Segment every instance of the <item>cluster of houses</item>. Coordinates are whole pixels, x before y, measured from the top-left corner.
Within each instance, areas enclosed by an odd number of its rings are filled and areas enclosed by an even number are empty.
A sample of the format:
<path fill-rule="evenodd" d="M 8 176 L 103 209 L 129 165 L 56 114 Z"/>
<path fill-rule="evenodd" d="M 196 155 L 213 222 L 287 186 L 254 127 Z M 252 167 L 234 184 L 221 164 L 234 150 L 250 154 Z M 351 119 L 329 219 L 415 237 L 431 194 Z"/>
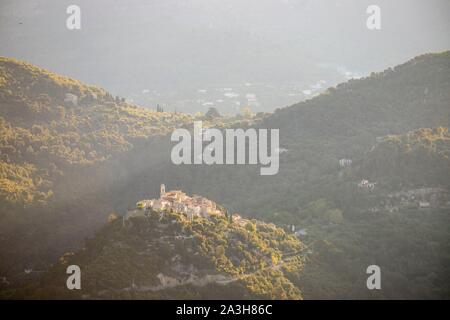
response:
<path fill-rule="evenodd" d="M 211 215 L 223 215 L 222 211 L 218 209 L 217 204 L 213 201 L 198 195 L 189 196 L 181 190 L 174 190 L 166 192 L 164 183 L 160 185 L 160 198 L 158 199 L 144 200 L 140 201 L 135 205 L 138 210 L 152 209 L 155 211 L 172 210 L 181 213 L 185 213 L 190 220 L 195 216 L 208 217 Z"/>
<path fill-rule="evenodd" d="M 146 211 L 150 209 L 161 212 L 168 210 L 180 213 L 186 214 L 187 218 L 191 220 L 195 217 L 199 217 L 208 218 L 213 215 L 225 215 L 226 213 L 218 207 L 218 205 L 213 201 L 198 195 L 189 196 L 181 190 L 174 190 L 166 192 L 165 185 L 161 183 L 160 190 L 160 196 L 158 199 L 144 200 L 137 202 L 136 209 L 128 211 L 125 216 L 125 220 L 131 217 L 144 216 Z M 236 213 L 231 216 L 232 221 L 244 226 L 249 220 L 243 218 Z"/>
<path fill-rule="evenodd" d="M 67 93 L 65 94 L 64 103 L 66 104 L 70 104 L 74 106 L 77 106 L 78 104 L 78 96 L 71 93 Z"/>
<path fill-rule="evenodd" d="M 84 105 L 94 102 L 97 98 L 97 94 L 96 94 L 92 92 L 89 92 L 83 96 L 80 96 L 80 97 L 75 94 L 71 93 L 66 93 L 64 97 L 64 105 L 70 107 L 76 107 L 81 104 Z M 123 98 L 116 97 L 116 102 L 123 102 Z"/>

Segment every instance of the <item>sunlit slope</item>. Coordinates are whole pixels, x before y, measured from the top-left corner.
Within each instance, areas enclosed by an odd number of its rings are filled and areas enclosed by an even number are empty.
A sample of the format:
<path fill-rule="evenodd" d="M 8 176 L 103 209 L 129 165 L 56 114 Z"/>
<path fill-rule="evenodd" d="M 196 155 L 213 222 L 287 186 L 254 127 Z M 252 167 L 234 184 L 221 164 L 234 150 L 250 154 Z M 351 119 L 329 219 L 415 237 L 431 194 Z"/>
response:
<path fill-rule="evenodd" d="M 291 281 L 300 277 L 304 262 L 305 246 L 294 236 L 273 225 L 254 220 L 241 224 L 225 216 L 216 215 L 209 218 L 196 217 L 191 221 L 183 213 L 149 211 L 146 216 L 132 218 L 123 221 L 122 218 L 113 217 L 93 238 L 87 241 L 85 247 L 81 250 L 64 254 L 54 266 L 36 283 L 19 290 L 11 291 L 6 290 L 3 294 L 19 298 L 131 299 L 302 299 L 301 292 Z M 66 267 L 74 264 L 80 266 L 82 273 L 82 290 L 68 290 L 66 286 Z"/>

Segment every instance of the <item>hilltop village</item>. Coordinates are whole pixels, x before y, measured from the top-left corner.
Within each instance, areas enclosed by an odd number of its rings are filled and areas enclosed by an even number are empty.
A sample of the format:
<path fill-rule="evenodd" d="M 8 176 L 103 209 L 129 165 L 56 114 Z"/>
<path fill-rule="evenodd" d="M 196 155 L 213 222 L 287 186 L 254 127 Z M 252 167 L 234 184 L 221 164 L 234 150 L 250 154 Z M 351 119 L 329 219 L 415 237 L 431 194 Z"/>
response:
<path fill-rule="evenodd" d="M 170 211 L 185 214 L 190 221 L 196 217 L 208 218 L 214 215 L 228 216 L 226 210 L 217 205 L 215 202 L 206 198 L 195 194 L 191 197 L 181 190 L 176 190 L 166 191 L 165 185 L 161 183 L 160 190 L 160 198 L 158 199 L 142 200 L 136 203 L 136 208 L 127 212 L 124 218 L 127 220 L 132 217 L 145 216 L 147 211 L 151 210 L 159 212 Z M 242 225 L 244 225 L 249 222 L 249 220 L 242 218 L 239 214 L 235 213 L 231 215 L 232 221 Z"/>

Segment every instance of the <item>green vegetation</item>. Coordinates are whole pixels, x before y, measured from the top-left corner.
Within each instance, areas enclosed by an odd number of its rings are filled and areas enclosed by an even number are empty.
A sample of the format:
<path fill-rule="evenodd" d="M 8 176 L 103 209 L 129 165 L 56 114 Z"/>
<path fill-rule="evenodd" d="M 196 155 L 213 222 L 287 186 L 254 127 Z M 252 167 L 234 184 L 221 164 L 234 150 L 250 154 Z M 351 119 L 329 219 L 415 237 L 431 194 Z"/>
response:
<path fill-rule="evenodd" d="M 75 80 L 57 75 L 23 62 L 0 57 L 0 130 L 1 134 L 0 147 L 0 174 L 2 180 L 0 194 L 5 202 L 31 205 L 35 199 L 44 202 L 53 194 L 52 189 L 59 176 L 63 175 L 67 170 L 75 170 L 80 167 L 89 167 L 117 155 L 141 146 L 143 142 L 151 138 L 165 135 L 176 126 L 184 125 L 193 120 L 190 116 L 179 113 L 175 114 L 161 113 L 131 105 L 118 98 L 114 98 L 104 90 L 82 84 Z M 64 100 L 67 94 L 75 95 L 78 101 L 75 106 L 71 101 Z"/>
<path fill-rule="evenodd" d="M 402 65 L 360 80 L 353 80 L 330 89 L 327 93 L 290 107 L 278 110 L 256 126 L 280 129 L 280 146 L 288 151 L 280 155 L 280 172 L 275 176 L 261 178 L 255 168 L 247 166 L 205 168 L 164 166 L 164 180 L 168 185 L 175 184 L 190 192 L 194 191 L 223 203 L 231 210 L 245 212 L 257 218 L 283 225 L 292 225 L 307 229 L 306 244 L 310 246 L 313 253 L 306 267 L 304 280 L 313 279 L 308 285 L 305 281 L 298 284 L 306 297 L 353 298 L 449 298 L 449 292 L 446 277 L 450 272 L 447 261 L 447 244 L 450 237 L 448 228 L 450 167 L 448 157 L 449 143 L 447 129 L 450 125 L 450 52 L 420 56 Z M 367 265 L 378 262 L 382 268 L 385 281 L 391 282 L 391 289 L 370 295 L 363 281 Z M 443 189 L 441 193 L 430 196 L 438 199 L 427 209 L 419 208 L 420 194 L 414 201 L 395 199 L 395 193 L 424 188 Z M 329 244 L 343 266 L 337 270 L 332 258 L 326 259 L 318 248 L 327 248 Z M 364 178 L 376 183 L 372 192 L 358 188 L 358 184 Z M 147 171 L 142 177 L 143 184 L 161 175 Z M 340 168 L 339 159 L 352 159 L 353 163 L 349 168 Z M 426 277 L 422 274 L 427 268 L 431 273 Z M 395 254 L 409 248 L 404 255 Z M 322 240 L 323 246 L 315 246 Z M 366 238 L 367 245 L 360 241 Z"/>
<path fill-rule="evenodd" d="M 133 106 L 104 92 L 10 59 L 0 59 L 0 131 L 0 176 L 1 230 L 0 273 L 13 280 L 18 271 L 30 266 L 43 270 L 65 251 L 77 251 L 76 258 L 82 258 L 81 242 L 105 223 L 109 212 L 122 213 L 138 200 L 155 196 L 161 182 L 187 192 L 201 194 L 222 204 L 231 212 L 243 212 L 257 219 L 275 223 L 288 229 L 290 224 L 308 230 L 302 241 L 311 249 L 302 275 L 289 264 L 264 271 L 265 276 L 251 276 L 219 289 L 214 283 L 196 288 L 190 296 L 190 285 L 160 293 L 156 297 L 299 297 L 299 288 L 305 298 L 449 298 L 449 200 L 450 52 L 420 56 L 404 64 L 359 80 L 351 80 L 312 99 L 267 115 L 253 116 L 247 109 L 242 116 L 227 118 L 213 112 L 196 116 L 154 111 Z M 287 151 L 280 154 L 280 173 L 274 176 L 260 176 L 256 166 L 176 166 L 168 162 L 171 146 L 167 135 L 173 127 L 191 127 L 192 119 L 202 119 L 204 127 L 255 127 L 280 129 L 280 147 Z M 187 235 L 196 234 L 198 256 L 203 257 L 202 262 L 218 273 L 235 276 L 251 270 L 261 263 L 276 265 L 288 250 L 280 249 L 281 240 L 277 238 L 266 243 L 262 224 L 249 224 L 228 234 L 225 230 L 226 221 L 199 221 L 191 225 Z M 129 258 L 114 262 L 139 261 L 140 267 L 107 268 L 105 282 L 117 278 L 117 285 L 106 297 L 140 297 L 124 291 L 118 295 L 115 290 L 130 283 L 129 275 L 111 275 L 135 268 L 152 278 L 157 270 L 142 270 L 150 261 L 128 250 Z M 383 276 L 383 290 L 375 293 L 365 289 L 365 268 L 370 264 L 380 264 Z M 120 219 L 114 220 L 94 238 L 97 245 L 104 232 L 114 232 L 106 238 L 114 239 L 138 226 L 119 229 Z M 243 266 L 233 258 L 239 256 L 238 239 L 244 244 L 258 249 L 245 257 Z M 172 258 L 175 248 L 161 246 L 157 254 Z M 372 191 L 357 186 L 364 178 L 375 184 Z M 21 296 L 57 296 L 56 292 L 30 292 Z M 78 96 L 78 105 L 64 101 L 67 92 Z M 339 159 L 352 159 L 352 165 L 344 168 L 339 167 Z M 94 261 L 86 259 L 84 263 L 96 269 Z M 87 252 L 96 252 L 87 244 Z M 57 285 L 44 282 L 46 288 Z"/>
<path fill-rule="evenodd" d="M 440 127 L 435 129 L 423 128 L 408 133 L 403 135 L 396 135 L 388 136 L 375 146 L 365 158 L 359 171 L 365 173 L 368 178 L 376 179 L 394 189 L 418 186 L 430 186 L 430 185 L 450 187 L 449 171 L 450 167 L 450 134 L 447 128 Z"/>
<path fill-rule="evenodd" d="M 78 81 L 52 73 L 21 61 L 0 57 L 0 176 L 2 180 L 0 187 L 0 201 L 10 204 L 22 204 L 29 205 L 35 202 L 45 203 L 55 190 L 60 188 L 55 184 L 60 176 L 69 171 L 92 167 L 130 151 L 134 153 L 148 146 L 151 142 L 166 136 L 178 127 L 192 127 L 193 116 L 181 113 L 158 112 L 129 104 L 121 98 L 112 96 L 102 89 L 85 85 Z M 236 117 L 222 117 L 218 114 L 209 114 L 202 118 L 205 126 L 225 127 L 242 123 L 250 123 L 257 118 L 252 118 L 243 120 Z M 76 97 L 76 103 L 66 98 L 67 94 Z"/>
<path fill-rule="evenodd" d="M 166 211 L 162 217 L 157 212 L 149 211 L 147 217 L 132 218 L 123 224 L 122 219 L 113 219 L 92 238 L 87 241 L 85 247 L 77 253 L 67 253 L 62 256 L 57 264 L 37 282 L 19 290 L 5 291 L 3 295 L 15 298 L 68 298 L 149 299 L 198 298 L 204 299 L 217 298 L 258 299 L 301 299 L 301 293 L 288 278 L 298 279 L 303 267 L 303 259 L 292 259 L 283 261 L 285 255 L 293 252 L 299 254 L 304 251 L 304 246 L 296 238 L 271 224 L 266 224 L 255 220 L 251 222 L 252 228 L 243 227 L 221 216 L 214 216 L 209 219 L 199 218 L 189 221 L 185 215 Z M 81 266 L 83 281 L 82 290 L 68 291 L 65 286 L 66 276 L 65 268 L 72 263 Z M 161 273 L 168 278 L 175 279 L 175 283 L 163 285 L 158 277 Z"/>
<path fill-rule="evenodd" d="M 168 159 L 170 143 L 168 135 L 174 128 L 183 127 L 191 129 L 193 120 L 203 120 L 203 126 L 226 127 L 236 125 L 249 125 L 259 118 L 244 119 L 240 117 L 208 116 L 199 115 L 195 117 L 187 114 L 163 112 L 140 107 L 127 103 L 123 98 L 114 97 L 103 89 L 85 85 L 78 81 L 61 76 L 18 60 L 0 57 L 0 206 L 0 233 L 5 236 L 1 238 L 0 265 L 0 274 L 15 277 L 18 271 L 31 266 L 45 266 L 65 249 L 79 246 L 83 238 L 90 235 L 105 222 L 107 213 L 114 211 L 123 212 L 130 203 L 134 203 L 142 193 L 130 188 L 129 194 L 122 189 L 139 175 L 143 165 L 156 165 Z M 125 197 L 116 197 L 121 193 Z"/>

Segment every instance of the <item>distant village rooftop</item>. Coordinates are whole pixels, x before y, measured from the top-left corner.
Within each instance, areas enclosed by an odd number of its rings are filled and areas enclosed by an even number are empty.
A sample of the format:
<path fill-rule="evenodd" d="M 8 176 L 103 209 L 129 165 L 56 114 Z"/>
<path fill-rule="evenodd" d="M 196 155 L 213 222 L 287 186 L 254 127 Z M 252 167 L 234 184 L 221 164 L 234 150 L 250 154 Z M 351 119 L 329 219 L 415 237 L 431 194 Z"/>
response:
<path fill-rule="evenodd" d="M 166 192 L 166 188 L 164 184 L 161 184 L 160 189 L 160 197 L 157 199 L 144 200 L 137 202 L 136 209 L 128 211 L 124 219 L 126 220 L 131 217 L 144 216 L 146 210 L 152 209 L 154 211 L 158 211 L 162 212 L 166 210 L 171 210 L 175 212 L 186 214 L 187 218 L 191 220 L 195 217 L 199 217 L 208 218 L 213 215 L 225 215 L 225 212 L 218 208 L 217 204 L 213 201 L 201 196 L 197 195 L 188 196 L 186 193 L 181 190 L 172 190 Z M 241 224 L 249 222 L 247 219 L 243 219 L 238 215 L 234 214 L 232 220 L 233 221 Z"/>

